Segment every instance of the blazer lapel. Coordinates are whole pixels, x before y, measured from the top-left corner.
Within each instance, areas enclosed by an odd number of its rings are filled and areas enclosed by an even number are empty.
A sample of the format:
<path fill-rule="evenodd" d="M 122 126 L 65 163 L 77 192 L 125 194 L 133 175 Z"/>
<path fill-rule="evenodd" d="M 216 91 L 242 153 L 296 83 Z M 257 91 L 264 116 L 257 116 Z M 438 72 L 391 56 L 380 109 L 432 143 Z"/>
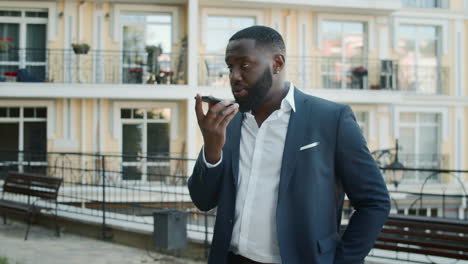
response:
<path fill-rule="evenodd" d="M 242 120 L 243 114 L 239 113 L 233 118 L 232 123 L 232 128 L 231 137 L 229 141 L 231 145 L 231 149 L 232 153 L 231 152 L 232 164 L 233 182 L 236 187 L 238 182 L 239 166 L 240 139 L 241 131 Z"/>
<path fill-rule="evenodd" d="M 302 92 L 295 88 L 294 95 L 296 111 L 292 111 L 291 114 L 288 126 L 284 148 L 280 173 L 280 178 L 278 200 L 279 201 L 286 191 L 290 181 L 296 164 L 297 156 L 301 144 L 304 138 L 305 134 L 304 123 L 307 119 L 308 114 L 308 110 L 305 103 L 307 99 Z"/>

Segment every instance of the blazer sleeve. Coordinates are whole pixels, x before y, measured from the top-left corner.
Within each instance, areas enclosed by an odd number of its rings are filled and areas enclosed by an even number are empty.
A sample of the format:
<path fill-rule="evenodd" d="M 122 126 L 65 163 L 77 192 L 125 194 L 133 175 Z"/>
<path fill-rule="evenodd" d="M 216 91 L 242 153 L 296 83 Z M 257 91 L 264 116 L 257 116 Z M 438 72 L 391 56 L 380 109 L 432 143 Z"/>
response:
<path fill-rule="evenodd" d="M 341 110 L 339 117 L 336 144 L 335 168 L 339 180 L 355 211 L 350 218 L 348 225 L 337 247 L 335 258 L 335 264 L 340 264 L 363 263 L 364 259 L 372 248 L 385 222 L 390 210 L 390 199 L 384 180 L 376 163 L 368 150 L 366 142 L 351 110 L 349 106 L 344 106 Z"/>
<path fill-rule="evenodd" d="M 200 152 L 193 170 L 193 172 L 188 181 L 188 187 L 191 198 L 196 207 L 203 211 L 208 211 L 212 209 L 218 205 L 219 199 L 219 193 L 226 161 L 226 155 L 223 156 L 221 163 L 216 166 L 212 168 L 208 168 L 205 162 L 203 156 L 203 147 Z M 225 153 L 224 149 L 222 153 Z"/>

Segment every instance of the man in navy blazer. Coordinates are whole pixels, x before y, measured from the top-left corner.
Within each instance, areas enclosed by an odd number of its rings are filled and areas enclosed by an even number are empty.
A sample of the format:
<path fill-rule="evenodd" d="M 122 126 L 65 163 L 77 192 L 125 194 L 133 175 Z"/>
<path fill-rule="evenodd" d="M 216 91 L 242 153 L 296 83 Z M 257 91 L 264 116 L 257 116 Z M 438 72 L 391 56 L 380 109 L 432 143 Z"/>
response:
<path fill-rule="evenodd" d="M 217 213 L 209 260 L 209 264 L 258 263 L 312 264 L 347 264 L 362 263 L 375 241 L 389 213 L 390 203 L 388 192 L 380 172 L 369 152 L 360 129 L 350 108 L 346 106 L 305 94 L 284 79 L 284 69 L 286 61 L 284 43 L 279 33 L 269 27 L 255 26 L 240 31 L 231 38 L 226 50 L 226 62 L 230 70 L 230 80 L 236 103 L 227 102 L 211 103 L 208 112 L 203 114 L 201 96 L 197 94 L 196 111 L 198 121 L 204 140 L 204 144 L 188 183 L 190 194 L 195 205 L 204 212 L 217 207 Z M 345 193 L 355 210 L 349 220 L 346 230 L 340 235 L 341 217 Z"/>

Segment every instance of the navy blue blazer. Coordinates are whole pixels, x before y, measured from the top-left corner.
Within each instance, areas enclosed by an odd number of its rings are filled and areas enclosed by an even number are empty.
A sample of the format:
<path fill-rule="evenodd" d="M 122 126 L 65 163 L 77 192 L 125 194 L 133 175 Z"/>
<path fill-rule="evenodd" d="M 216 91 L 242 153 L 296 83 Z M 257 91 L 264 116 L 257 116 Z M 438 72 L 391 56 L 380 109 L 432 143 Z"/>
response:
<path fill-rule="evenodd" d="M 295 100 L 296 112 L 291 112 L 285 143 L 280 178 L 276 218 L 277 232 L 281 258 L 283 264 L 340 264 L 361 263 L 372 247 L 388 215 L 390 208 L 390 200 L 384 180 L 369 151 L 360 129 L 349 106 L 342 105 L 305 94 L 295 88 Z M 236 187 L 239 170 L 239 151 L 242 117 L 239 112 L 227 127 L 226 143 L 223 149 L 223 159 L 221 164 L 214 168 L 207 168 L 200 153 L 192 174 L 188 182 L 189 191 L 194 204 L 203 212 L 217 207 L 217 213 L 209 260 L 209 264 L 226 264 L 232 234 L 236 199 Z M 339 234 L 344 197 L 345 192 L 355 210 L 343 235 Z M 314 142 L 321 142 L 315 147 L 300 151 L 300 147 Z"/>

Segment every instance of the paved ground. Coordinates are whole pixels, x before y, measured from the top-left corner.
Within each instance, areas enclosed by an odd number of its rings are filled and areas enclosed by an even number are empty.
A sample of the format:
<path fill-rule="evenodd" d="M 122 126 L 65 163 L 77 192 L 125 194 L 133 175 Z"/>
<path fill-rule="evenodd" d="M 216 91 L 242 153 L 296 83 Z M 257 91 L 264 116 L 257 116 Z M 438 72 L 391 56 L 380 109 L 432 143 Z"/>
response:
<path fill-rule="evenodd" d="M 35 225 L 31 229 L 28 240 L 23 241 L 26 227 L 23 223 L 9 221 L 5 226 L 1 220 L 0 227 L 0 257 L 6 257 L 10 264 L 14 264 L 18 263 L 25 264 L 115 264 L 200 264 L 204 263 L 185 259 L 175 258 L 151 252 L 149 256 L 147 251 L 124 246 L 67 233 L 63 233 L 60 238 L 56 237 L 51 230 Z M 155 260 L 156 257 L 163 260 Z"/>

